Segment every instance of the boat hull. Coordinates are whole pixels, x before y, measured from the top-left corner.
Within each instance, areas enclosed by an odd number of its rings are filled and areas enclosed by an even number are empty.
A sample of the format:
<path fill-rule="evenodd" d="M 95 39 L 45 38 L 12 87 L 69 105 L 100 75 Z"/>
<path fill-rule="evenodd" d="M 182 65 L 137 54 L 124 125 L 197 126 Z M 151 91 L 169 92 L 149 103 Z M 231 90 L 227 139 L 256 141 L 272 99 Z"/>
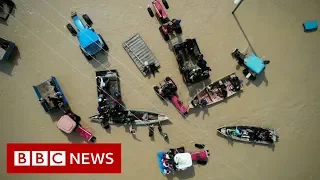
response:
<path fill-rule="evenodd" d="M 238 78 L 235 73 L 232 73 L 210 84 L 200 91 L 192 100 L 189 105 L 189 109 L 199 107 L 209 106 L 220 102 L 230 97 L 243 91 L 243 84 L 241 80 L 239 80 L 238 89 L 236 90 L 235 86 L 232 82 L 231 78 Z M 221 97 L 220 93 L 218 89 L 219 81 L 220 81 L 225 85 L 227 94 L 226 93 L 226 97 Z M 205 101 L 205 104 L 204 104 L 200 102 Z"/>
<path fill-rule="evenodd" d="M 239 141 L 250 143 L 262 144 L 267 145 L 273 144 L 274 142 L 278 141 L 279 138 L 276 133 L 276 130 L 272 128 L 266 128 L 251 126 L 226 126 L 217 129 L 217 132 L 222 135 L 228 138 Z M 241 130 L 242 135 L 237 135 L 235 134 L 236 128 L 240 130 Z"/>
<path fill-rule="evenodd" d="M 135 118 L 132 124 L 135 125 L 145 125 L 154 124 L 169 120 L 169 119 L 166 115 L 158 113 L 148 111 L 140 110 L 128 110 L 122 112 L 127 114 L 129 112 L 131 113 L 133 118 Z M 125 118 L 127 116 L 122 116 L 118 118 L 117 117 L 113 117 L 109 118 L 109 121 L 108 121 L 110 125 L 126 125 L 123 123 L 121 123 L 121 120 Z M 91 121 L 99 123 L 102 123 L 103 121 L 103 115 L 95 115 L 90 117 Z"/>

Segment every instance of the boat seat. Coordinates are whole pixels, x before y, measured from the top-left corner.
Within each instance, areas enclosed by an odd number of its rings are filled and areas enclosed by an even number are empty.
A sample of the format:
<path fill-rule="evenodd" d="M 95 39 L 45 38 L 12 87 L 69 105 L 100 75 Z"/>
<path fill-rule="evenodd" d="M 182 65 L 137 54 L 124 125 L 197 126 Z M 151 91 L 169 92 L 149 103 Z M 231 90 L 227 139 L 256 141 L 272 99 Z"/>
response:
<path fill-rule="evenodd" d="M 260 58 L 253 54 L 249 55 L 245 60 L 245 65 L 251 70 L 255 73 L 258 74 L 262 72 L 264 70 L 265 66 L 264 62 Z"/>
<path fill-rule="evenodd" d="M 304 31 L 307 32 L 316 31 L 318 28 L 318 22 L 315 20 L 311 21 L 308 21 L 303 23 Z"/>

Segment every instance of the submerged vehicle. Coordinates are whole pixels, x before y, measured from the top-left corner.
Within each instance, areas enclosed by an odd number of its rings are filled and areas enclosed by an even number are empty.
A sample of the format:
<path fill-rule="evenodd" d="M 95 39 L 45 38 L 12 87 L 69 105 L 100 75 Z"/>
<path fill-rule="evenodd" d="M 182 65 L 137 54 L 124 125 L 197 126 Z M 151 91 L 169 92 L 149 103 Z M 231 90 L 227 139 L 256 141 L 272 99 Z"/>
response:
<path fill-rule="evenodd" d="M 193 166 L 193 161 L 207 161 L 208 158 L 210 154 L 209 155 L 209 150 L 202 150 L 194 152 L 186 152 L 184 147 L 178 147 L 180 148 L 175 148 L 171 149 L 167 152 L 162 151 L 157 153 L 158 164 L 160 169 L 160 172 L 164 175 L 172 174 L 173 173 L 177 171 L 181 171 L 185 170 L 190 167 Z"/>
<path fill-rule="evenodd" d="M 216 131 L 226 137 L 236 140 L 246 142 L 261 144 L 269 145 L 274 143 L 278 141 L 279 137 L 276 133 L 276 130 L 272 128 L 266 128 L 251 126 L 227 126 L 216 129 L 218 130 Z"/>
<path fill-rule="evenodd" d="M 66 98 L 58 82 L 55 77 L 52 76 L 51 78 L 33 87 L 41 104 L 43 108 L 47 113 L 60 110 L 62 108 L 66 108 L 69 106 Z"/>
<path fill-rule="evenodd" d="M 89 117 L 93 123 L 94 122 L 101 123 L 101 124 L 104 128 L 107 124 L 112 125 L 124 125 L 128 124 L 135 125 L 146 125 L 158 123 L 160 122 L 169 120 L 169 119 L 166 115 L 158 113 L 148 111 L 140 110 L 133 110 L 129 109 L 131 110 L 125 110 L 115 111 L 113 110 Z"/>
<path fill-rule="evenodd" d="M 109 49 L 107 45 L 101 35 L 95 32 L 93 28 L 91 27 L 93 23 L 87 14 L 84 14 L 82 17 L 86 23 L 87 24 L 83 23 L 83 22 L 77 14 L 76 12 L 72 12 L 71 15 L 72 20 L 78 31 L 77 32 L 74 28 L 70 23 L 66 26 L 69 31 L 73 36 L 77 36 L 78 40 L 79 40 L 80 46 L 81 51 L 86 58 L 88 60 L 92 60 L 92 57 L 102 51 L 108 51 Z"/>
<path fill-rule="evenodd" d="M 208 106 L 222 101 L 227 98 L 228 98 L 242 91 L 243 89 L 243 85 L 242 80 L 241 80 L 237 77 L 235 73 L 226 76 L 217 81 L 212 83 L 207 86 L 196 95 L 191 102 L 188 107 L 191 108 Z"/>
<path fill-rule="evenodd" d="M 76 132 L 82 137 L 86 140 L 91 142 L 95 142 L 96 141 L 96 137 L 92 135 L 92 133 L 86 129 L 82 127 L 80 123 L 76 122 L 73 118 L 72 120 L 72 115 L 70 115 L 72 113 L 68 113 L 69 115 L 65 115 L 61 117 L 57 123 L 57 127 L 64 132 L 68 134 L 72 133 L 74 131 Z"/>
<path fill-rule="evenodd" d="M 170 20 L 167 13 L 166 14 L 165 8 L 169 10 L 169 6 L 167 1 L 166 0 L 162 0 L 162 4 L 161 4 L 160 0 L 153 0 L 152 2 L 152 6 L 155 12 L 155 14 L 154 13 L 151 7 L 149 5 L 147 9 L 150 16 L 153 17 L 156 15 L 157 19 L 160 21 L 161 25 L 159 28 L 159 30 L 161 34 L 165 41 L 167 41 L 171 38 L 170 37 L 169 35 L 174 33 L 175 32 L 177 34 L 181 34 L 182 33 L 182 29 L 180 25 L 181 21 L 182 20 L 174 19 Z"/>
<path fill-rule="evenodd" d="M 10 59 L 11 56 L 14 51 L 15 47 L 16 49 L 15 43 L 9 41 L 2 38 L 0 38 L 0 60 L 1 60 L 5 61 Z"/>
<path fill-rule="evenodd" d="M 160 82 L 160 87 L 158 86 L 154 86 L 154 90 L 161 98 L 166 99 L 172 102 L 173 104 L 178 110 L 181 114 L 186 115 L 188 114 L 187 108 L 184 105 L 179 99 L 178 95 L 177 94 L 177 87 L 173 80 L 169 77 L 166 77 L 165 80 Z"/>
<path fill-rule="evenodd" d="M 175 56 L 179 66 L 180 73 L 182 74 L 185 84 L 188 85 L 194 84 L 207 79 L 210 77 L 209 71 L 210 73 L 211 69 L 211 68 L 207 66 L 207 62 L 203 59 L 203 54 L 201 53 L 198 45 L 196 39 L 187 39 L 183 42 L 179 44 L 174 45 L 173 49 L 174 51 Z"/>
<path fill-rule="evenodd" d="M 244 66 L 245 68 L 243 71 L 243 73 L 248 80 L 254 81 L 259 74 L 264 71 L 265 68 L 268 63 L 269 65 L 270 61 L 268 60 L 262 60 L 262 59 L 258 57 L 253 53 L 249 55 L 242 53 L 237 49 L 235 49 L 231 54 L 233 58 L 235 58 L 240 66 Z"/>

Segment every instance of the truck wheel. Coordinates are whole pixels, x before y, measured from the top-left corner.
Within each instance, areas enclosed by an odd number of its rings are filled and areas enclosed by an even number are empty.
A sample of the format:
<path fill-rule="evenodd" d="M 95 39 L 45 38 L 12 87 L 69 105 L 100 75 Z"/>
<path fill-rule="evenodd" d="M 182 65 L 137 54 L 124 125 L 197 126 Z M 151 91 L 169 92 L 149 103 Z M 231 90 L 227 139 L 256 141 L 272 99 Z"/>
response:
<path fill-rule="evenodd" d="M 181 26 L 180 26 L 175 29 L 176 34 L 181 34 L 182 33 L 182 29 Z"/>
<path fill-rule="evenodd" d="M 98 35 L 103 43 L 103 47 L 101 48 L 105 51 L 108 51 L 109 49 L 107 45 L 104 40 L 100 34 L 98 34 Z"/>
<path fill-rule="evenodd" d="M 162 2 L 165 8 L 168 9 L 169 9 L 169 6 L 167 0 L 162 0 Z"/>
<path fill-rule="evenodd" d="M 77 36 L 77 32 L 70 23 L 68 24 L 66 25 L 68 26 L 66 26 L 69 31 L 73 36 Z"/>
<path fill-rule="evenodd" d="M 92 136 L 92 139 L 91 137 L 90 142 L 96 142 L 96 137 L 94 136 Z"/>
<path fill-rule="evenodd" d="M 170 37 L 169 35 L 164 33 L 162 29 L 162 25 L 161 27 L 160 25 L 159 30 L 164 40 L 167 41 L 171 38 Z"/>
<path fill-rule="evenodd" d="M 154 17 L 154 14 L 150 6 L 149 8 L 148 6 L 147 10 L 150 16 L 150 17 Z"/>
<path fill-rule="evenodd" d="M 89 27 L 91 27 L 93 23 L 87 14 L 85 14 L 82 16 L 85 21 Z"/>
<path fill-rule="evenodd" d="M 86 54 L 82 49 L 81 46 L 80 49 L 82 53 L 86 58 L 86 59 L 90 61 L 90 60 L 94 59 L 91 57 L 93 56 L 87 55 Z"/>

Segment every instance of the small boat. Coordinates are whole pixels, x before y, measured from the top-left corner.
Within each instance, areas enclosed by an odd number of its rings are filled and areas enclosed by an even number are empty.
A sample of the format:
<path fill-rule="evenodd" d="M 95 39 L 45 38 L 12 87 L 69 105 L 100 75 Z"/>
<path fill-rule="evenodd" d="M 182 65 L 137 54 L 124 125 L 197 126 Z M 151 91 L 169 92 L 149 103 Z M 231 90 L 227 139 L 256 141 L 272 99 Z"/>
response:
<path fill-rule="evenodd" d="M 237 77 L 235 73 L 231 73 L 233 74 L 228 75 L 217 81 L 208 85 L 195 96 L 189 105 L 189 109 L 193 108 L 198 107 L 208 106 L 219 102 L 234 95 L 243 90 L 243 85 L 242 80 L 241 80 Z"/>
<path fill-rule="evenodd" d="M 269 145 L 275 143 L 273 142 L 277 142 L 279 138 L 280 137 L 276 135 L 276 130 L 272 128 L 266 128 L 251 126 L 226 126 L 217 129 L 218 133 L 222 134 L 223 136 L 228 137 L 235 140 L 246 142 L 261 144 Z"/>
<path fill-rule="evenodd" d="M 123 124 L 123 125 L 127 124 L 138 125 L 146 125 L 158 123 L 169 120 L 169 119 L 166 115 L 158 113 L 141 110 L 125 110 L 121 111 L 113 112 L 108 112 L 101 114 L 96 115 L 89 117 L 93 123 L 94 122 L 100 123 L 103 125 L 107 123 L 111 125 L 119 125 Z"/>

